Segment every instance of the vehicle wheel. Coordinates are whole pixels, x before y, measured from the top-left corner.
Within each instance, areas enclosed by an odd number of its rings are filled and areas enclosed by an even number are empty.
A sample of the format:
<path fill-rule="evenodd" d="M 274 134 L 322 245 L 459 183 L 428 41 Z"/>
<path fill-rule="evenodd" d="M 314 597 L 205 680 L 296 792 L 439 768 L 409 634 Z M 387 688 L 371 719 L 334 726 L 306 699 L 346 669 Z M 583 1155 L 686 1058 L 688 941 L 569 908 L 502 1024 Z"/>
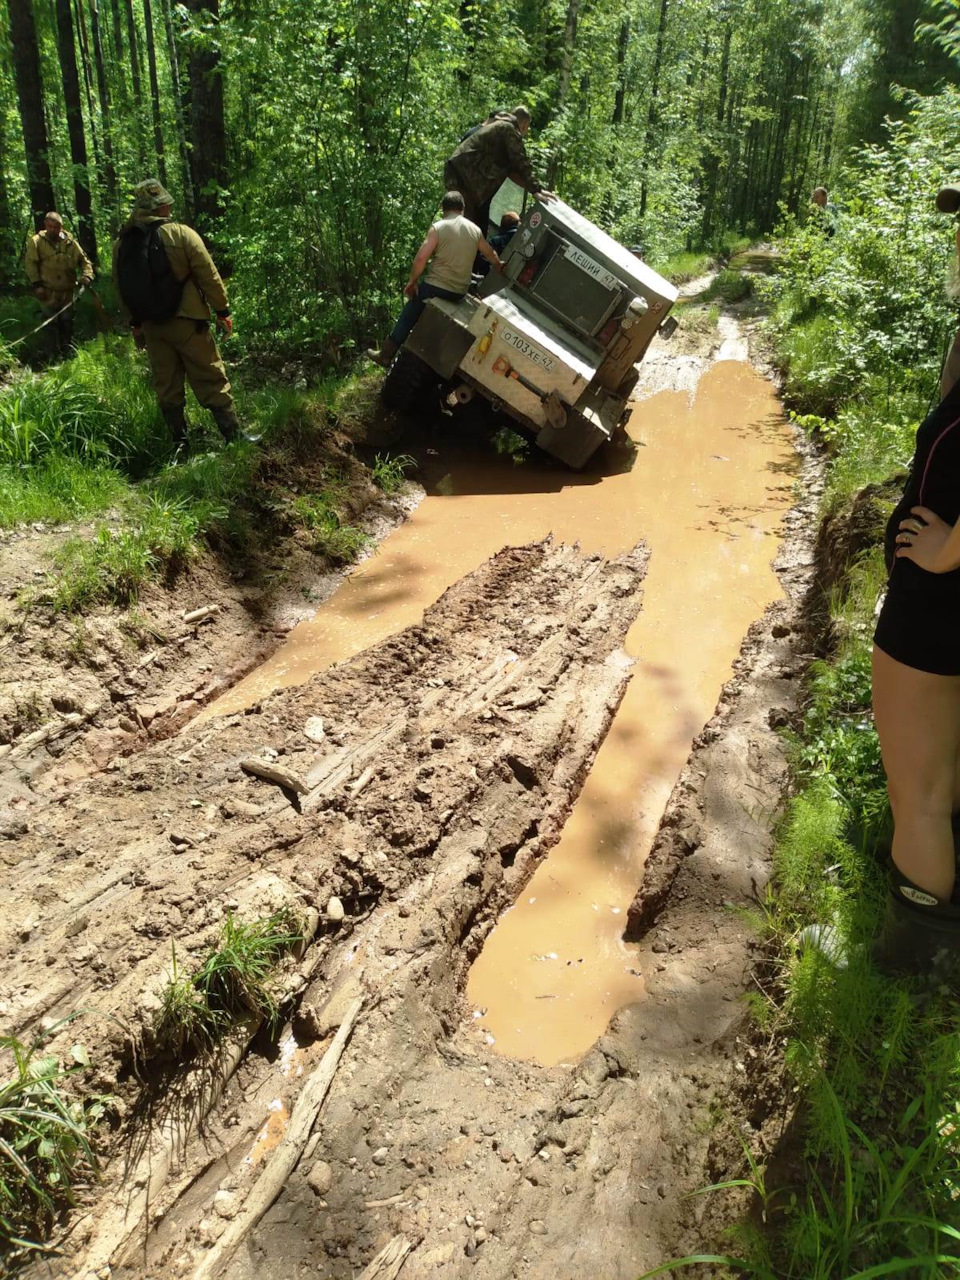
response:
<path fill-rule="evenodd" d="M 439 380 L 433 370 L 417 356 L 405 350 L 401 350 L 388 371 L 381 390 L 381 397 L 387 406 L 401 412 L 410 412 L 422 406 L 424 399 L 438 385 Z"/>

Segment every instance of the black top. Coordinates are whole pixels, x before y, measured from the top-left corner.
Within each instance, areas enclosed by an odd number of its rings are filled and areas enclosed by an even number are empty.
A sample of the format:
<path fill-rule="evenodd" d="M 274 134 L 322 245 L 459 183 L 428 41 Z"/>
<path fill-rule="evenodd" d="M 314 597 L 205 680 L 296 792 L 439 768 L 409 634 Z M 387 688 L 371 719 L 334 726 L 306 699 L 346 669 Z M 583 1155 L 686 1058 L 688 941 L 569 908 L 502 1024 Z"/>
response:
<path fill-rule="evenodd" d="M 958 590 L 960 569 L 944 574 L 930 574 L 909 560 L 895 560 L 896 538 L 901 521 L 907 517 L 914 506 L 926 506 L 947 523 L 954 525 L 960 517 L 960 384 L 959 382 L 927 417 L 917 431 L 915 452 L 905 490 L 887 525 L 885 540 L 885 555 L 888 571 L 907 578 L 938 579 L 951 590 Z"/>

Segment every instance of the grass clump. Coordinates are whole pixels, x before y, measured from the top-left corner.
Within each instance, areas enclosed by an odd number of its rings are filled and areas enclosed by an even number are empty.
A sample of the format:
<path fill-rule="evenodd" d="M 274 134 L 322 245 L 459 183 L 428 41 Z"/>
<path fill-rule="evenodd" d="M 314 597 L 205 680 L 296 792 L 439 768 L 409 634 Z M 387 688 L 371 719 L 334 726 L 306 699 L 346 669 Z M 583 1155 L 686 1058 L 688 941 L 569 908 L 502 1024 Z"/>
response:
<path fill-rule="evenodd" d="M 723 269 L 716 276 L 704 295 L 705 299 L 719 298 L 726 304 L 731 304 L 739 302 L 750 296 L 753 290 L 753 281 L 749 274 L 737 270 Z"/>
<path fill-rule="evenodd" d="M 90 1134 L 110 1103 L 102 1095 L 81 1100 L 66 1087 L 70 1076 L 90 1063 L 83 1047 L 74 1045 L 71 1065 L 65 1066 L 57 1056 L 42 1052 L 48 1033 L 28 1046 L 14 1036 L 0 1036 L 0 1224 L 0 1253 L 13 1263 L 42 1250 L 59 1211 L 73 1203 L 77 1180 L 95 1173 L 97 1165 Z"/>
<path fill-rule="evenodd" d="M 372 480 L 383 492 L 389 495 L 398 492 L 405 482 L 407 470 L 416 466 L 416 460 L 409 454 L 396 455 L 391 457 L 377 454 L 371 469 Z"/>
<path fill-rule="evenodd" d="M 154 1032 L 159 1046 L 179 1052 L 188 1047 L 202 1051 L 220 1042 L 236 1017 L 248 1014 L 265 1020 L 272 1029 L 280 1012 L 272 979 L 278 962 L 303 940 L 303 927 L 290 909 L 283 909 L 267 917 L 248 922 L 239 921 L 229 912 L 222 926 L 218 943 L 195 972 L 188 974 L 181 969 L 173 949 L 170 975 L 160 995 L 161 1005 L 154 1022 Z"/>
<path fill-rule="evenodd" d="M 74 538 L 67 541 L 57 554 L 57 571 L 48 597 L 55 612 L 72 614 L 98 603 L 129 604 L 162 564 L 177 560 L 184 561 L 197 553 L 202 513 L 182 501 L 166 500 L 154 495 L 144 495 L 134 523 L 112 527 L 101 524 L 89 539 Z"/>
<path fill-rule="evenodd" d="M 289 506 L 295 524 L 309 533 L 311 549 L 336 564 L 351 563 L 372 544 L 372 539 L 356 526 L 343 522 L 335 502 L 336 486 L 329 491 L 320 494 L 298 495 Z"/>

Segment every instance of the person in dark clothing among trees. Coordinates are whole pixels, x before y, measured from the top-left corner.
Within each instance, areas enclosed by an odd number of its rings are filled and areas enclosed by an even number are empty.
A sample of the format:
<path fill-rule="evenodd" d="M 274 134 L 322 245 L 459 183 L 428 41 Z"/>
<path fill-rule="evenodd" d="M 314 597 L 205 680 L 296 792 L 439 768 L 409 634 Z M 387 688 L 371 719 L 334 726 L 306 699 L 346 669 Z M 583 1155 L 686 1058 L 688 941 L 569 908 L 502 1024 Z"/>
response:
<path fill-rule="evenodd" d="M 838 210 L 836 205 L 829 200 L 827 189 L 818 185 L 811 194 L 811 201 L 815 209 L 815 216 L 818 220 L 818 224 L 827 237 L 831 237 L 836 233 L 838 218 Z"/>
<path fill-rule="evenodd" d="M 520 215 L 514 211 L 507 211 L 502 216 L 500 222 L 500 230 L 489 239 L 489 244 L 501 257 L 518 229 L 520 222 Z M 474 274 L 485 276 L 490 270 L 491 263 L 478 254 L 474 264 Z"/>
<path fill-rule="evenodd" d="M 466 218 L 479 226 L 485 236 L 488 230 L 490 205 L 493 197 L 507 177 L 542 201 L 554 199 L 553 193 L 544 189 L 526 153 L 524 138 L 529 131 L 531 119 L 526 107 L 519 106 L 509 113 L 501 113 L 467 135 L 447 161 L 444 168 L 444 182 L 447 189 L 459 190 L 464 196 Z"/>

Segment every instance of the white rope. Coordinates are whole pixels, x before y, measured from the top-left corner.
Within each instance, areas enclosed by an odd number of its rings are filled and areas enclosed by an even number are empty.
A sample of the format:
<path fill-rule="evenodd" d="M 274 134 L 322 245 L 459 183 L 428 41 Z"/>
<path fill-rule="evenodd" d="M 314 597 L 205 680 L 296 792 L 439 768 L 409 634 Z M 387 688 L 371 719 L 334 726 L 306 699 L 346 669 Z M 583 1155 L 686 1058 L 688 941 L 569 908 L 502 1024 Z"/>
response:
<path fill-rule="evenodd" d="M 26 341 L 48 325 L 60 315 L 71 307 L 75 305 L 81 294 L 87 289 L 87 284 L 81 283 L 77 292 L 71 300 L 56 312 L 50 316 L 34 329 L 19 339 L 5 345 L 10 349 Z"/>

